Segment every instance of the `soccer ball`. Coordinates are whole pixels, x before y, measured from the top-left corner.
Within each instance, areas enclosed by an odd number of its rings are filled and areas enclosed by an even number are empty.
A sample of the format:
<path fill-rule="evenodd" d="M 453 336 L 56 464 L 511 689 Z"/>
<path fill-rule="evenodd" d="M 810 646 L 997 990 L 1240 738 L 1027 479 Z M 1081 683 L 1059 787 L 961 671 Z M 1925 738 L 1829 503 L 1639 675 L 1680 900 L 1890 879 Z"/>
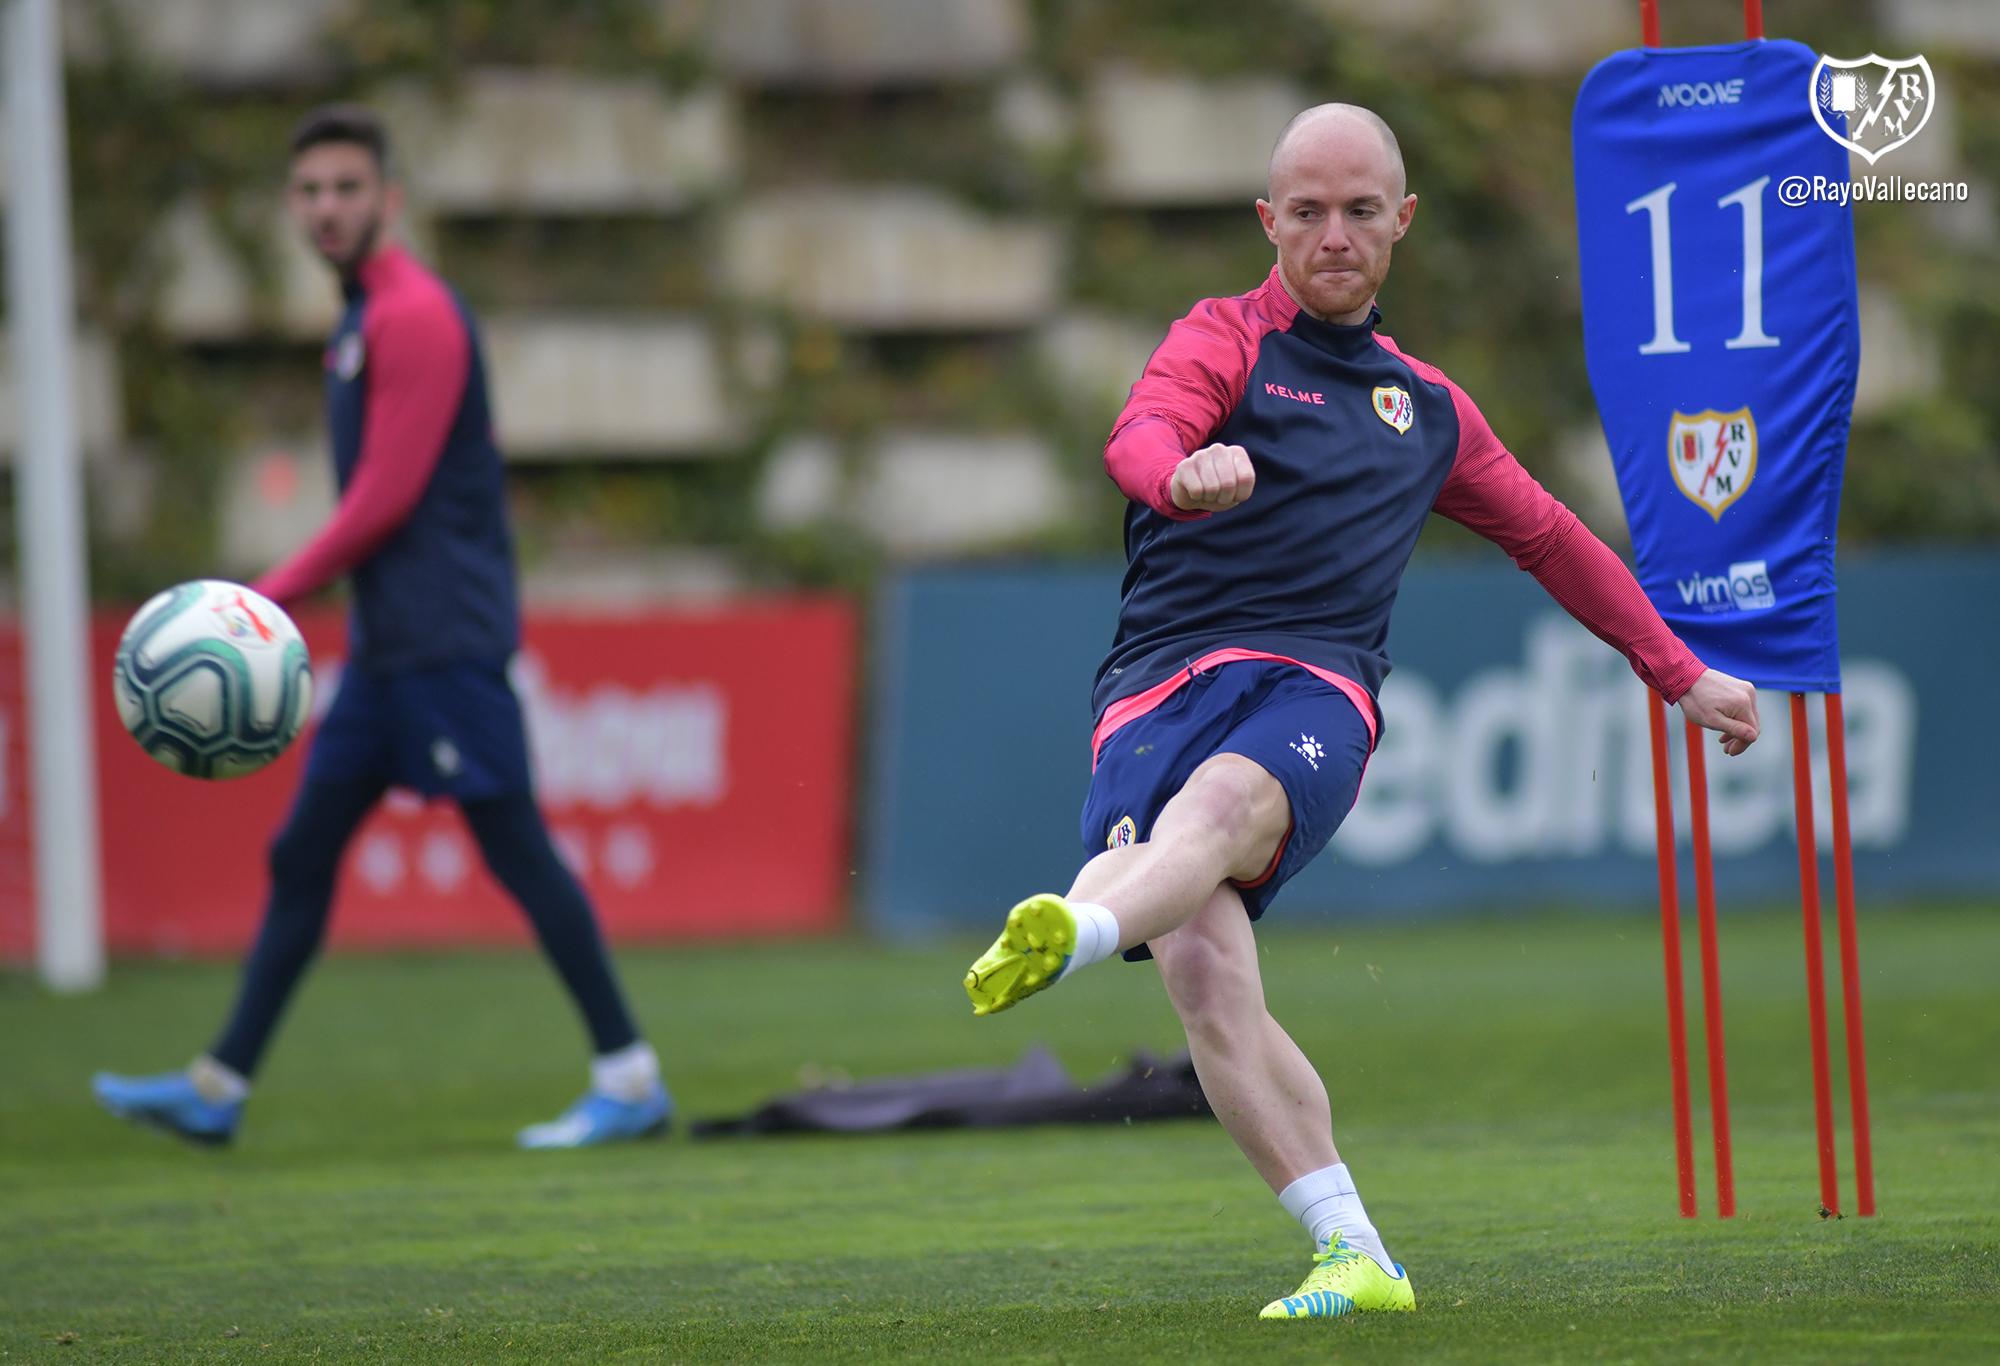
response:
<path fill-rule="evenodd" d="M 177 772 L 204 779 L 232 778 L 255 772 L 276 759 L 299 734 L 311 709 L 312 681 L 309 653 L 297 628 L 281 608 L 253 590 L 225 581 L 199 579 L 160 593 L 139 609 L 122 635 L 113 664 L 113 694 L 122 723 L 151 757 Z"/>

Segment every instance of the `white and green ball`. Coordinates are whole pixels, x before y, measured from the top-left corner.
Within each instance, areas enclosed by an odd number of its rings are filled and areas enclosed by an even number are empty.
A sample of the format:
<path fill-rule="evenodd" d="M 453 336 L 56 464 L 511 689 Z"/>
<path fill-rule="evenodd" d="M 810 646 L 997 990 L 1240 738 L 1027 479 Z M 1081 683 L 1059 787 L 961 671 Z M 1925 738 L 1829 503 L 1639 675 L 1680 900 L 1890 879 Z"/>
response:
<path fill-rule="evenodd" d="M 174 771 L 204 779 L 232 778 L 255 772 L 275 760 L 299 734 L 311 710 L 312 680 L 309 652 L 295 624 L 279 606 L 244 586 L 224 581 L 200 580 L 181 584 L 154 597 L 138 610 L 122 635 L 114 661 L 113 690 L 120 719 L 148 755 Z"/>

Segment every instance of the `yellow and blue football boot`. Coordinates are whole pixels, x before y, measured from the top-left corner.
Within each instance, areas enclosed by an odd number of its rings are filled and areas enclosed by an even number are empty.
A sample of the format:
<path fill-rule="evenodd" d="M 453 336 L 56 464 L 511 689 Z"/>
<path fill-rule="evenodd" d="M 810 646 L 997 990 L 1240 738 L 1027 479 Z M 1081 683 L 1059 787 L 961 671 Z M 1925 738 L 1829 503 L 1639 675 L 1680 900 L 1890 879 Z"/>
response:
<path fill-rule="evenodd" d="M 1074 914 L 1061 896 L 1042 893 L 1022 901 L 1009 912 L 1005 929 L 992 946 L 972 966 L 963 982 L 976 1014 L 982 1016 L 1005 1010 L 1055 982 L 1077 946 L 1078 924 Z"/>
<path fill-rule="evenodd" d="M 1314 1255 L 1316 1266 L 1294 1294 L 1266 1305 L 1258 1317 L 1269 1320 L 1340 1316 L 1359 1312 L 1382 1311 L 1412 1311 L 1415 1307 L 1413 1288 L 1401 1264 L 1395 1264 L 1395 1275 L 1388 1274 L 1370 1255 L 1349 1246 L 1337 1232 L 1330 1246 Z"/>

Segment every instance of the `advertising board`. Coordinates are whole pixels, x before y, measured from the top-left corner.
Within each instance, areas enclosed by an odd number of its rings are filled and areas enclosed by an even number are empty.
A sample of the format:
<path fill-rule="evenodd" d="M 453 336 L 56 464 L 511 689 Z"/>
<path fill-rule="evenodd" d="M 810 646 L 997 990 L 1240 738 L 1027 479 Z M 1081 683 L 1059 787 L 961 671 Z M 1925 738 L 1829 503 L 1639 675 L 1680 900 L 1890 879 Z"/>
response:
<path fill-rule="evenodd" d="M 1389 639 L 1395 667 L 1382 696 L 1386 725 L 1352 813 L 1326 853 L 1280 893 L 1273 911 L 1348 916 L 1400 916 L 1565 906 L 1643 909 L 1657 893 L 1643 689 L 1622 658 L 1570 621 L 1529 578 L 1503 563 L 1413 567 L 1405 581 Z M 881 924 L 981 928 L 1022 894 L 1064 888 L 1084 857 L 1076 821 L 1089 780 L 1089 683 L 1114 628 L 1118 571 L 931 573 L 904 578 L 882 597 L 867 902 Z M 1966 630 L 1958 606 L 2000 595 L 2000 557 L 1938 554 L 1843 558 L 1839 622 L 1857 885 L 1864 898 L 2000 893 L 2000 797 L 1985 776 L 1990 756 L 2000 752 L 2000 715 L 1982 685 L 2000 669 L 2000 637 Z M 1718 888 L 1727 907 L 1797 896 L 1786 695 L 1762 693 L 1763 738 L 1740 759 L 1714 752 L 1707 765 Z M 1830 836 L 1824 734 L 1812 734 L 1820 839 Z M 1676 771 L 1680 836 L 1687 838 L 1685 771 Z"/>
<path fill-rule="evenodd" d="M 849 896 L 849 809 L 854 661 L 854 613 L 838 599 L 741 600 L 709 610 L 592 617 L 529 614 L 511 674 L 523 705 L 541 803 L 559 851 L 584 883 L 612 940 L 714 939 L 825 932 L 838 926 Z M 228 782 L 200 783 L 157 766 L 121 730 L 106 686 L 96 698 L 107 945 L 116 953 L 231 954 L 253 936 L 265 894 L 264 852 L 295 791 L 312 731 L 266 771 Z M 393 946 L 525 941 L 526 921 L 487 874 L 456 808 L 393 791 L 357 833 L 344 863 L 329 937 L 334 945 Z M 18 629 L 0 628 L 0 951 L 13 962 L 29 956 L 33 921 Z M 314 658 L 317 715 L 330 705 L 343 671 L 345 628 L 338 612 L 311 609 L 297 618 Z M 124 614 L 104 615 L 95 626 L 96 677 L 106 678 Z"/>

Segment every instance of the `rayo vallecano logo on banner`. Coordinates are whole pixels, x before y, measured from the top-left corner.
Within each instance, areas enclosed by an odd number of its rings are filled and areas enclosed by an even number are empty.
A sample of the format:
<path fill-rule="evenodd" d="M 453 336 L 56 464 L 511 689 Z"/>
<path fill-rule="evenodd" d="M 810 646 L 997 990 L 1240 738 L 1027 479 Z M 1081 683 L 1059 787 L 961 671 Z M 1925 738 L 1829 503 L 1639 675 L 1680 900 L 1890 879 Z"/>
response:
<path fill-rule="evenodd" d="M 1864 58 L 1848 60 L 1822 56 L 1812 73 L 1811 92 L 1812 115 L 1829 137 L 1874 164 L 1878 158 L 1912 140 L 1927 123 L 1936 105 L 1936 83 L 1930 68 L 1923 55 L 1895 61 L 1872 53 Z"/>
<path fill-rule="evenodd" d="M 1673 413 L 1669 430 L 1669 462 L 1680 491 L 1719 521 L 1724 510 L 1747 491 L 1757 469 L 1757 433 L 1752 411 L 1747 407 L 1727 414 L 1708 410 L 1692 415 Z"/>

